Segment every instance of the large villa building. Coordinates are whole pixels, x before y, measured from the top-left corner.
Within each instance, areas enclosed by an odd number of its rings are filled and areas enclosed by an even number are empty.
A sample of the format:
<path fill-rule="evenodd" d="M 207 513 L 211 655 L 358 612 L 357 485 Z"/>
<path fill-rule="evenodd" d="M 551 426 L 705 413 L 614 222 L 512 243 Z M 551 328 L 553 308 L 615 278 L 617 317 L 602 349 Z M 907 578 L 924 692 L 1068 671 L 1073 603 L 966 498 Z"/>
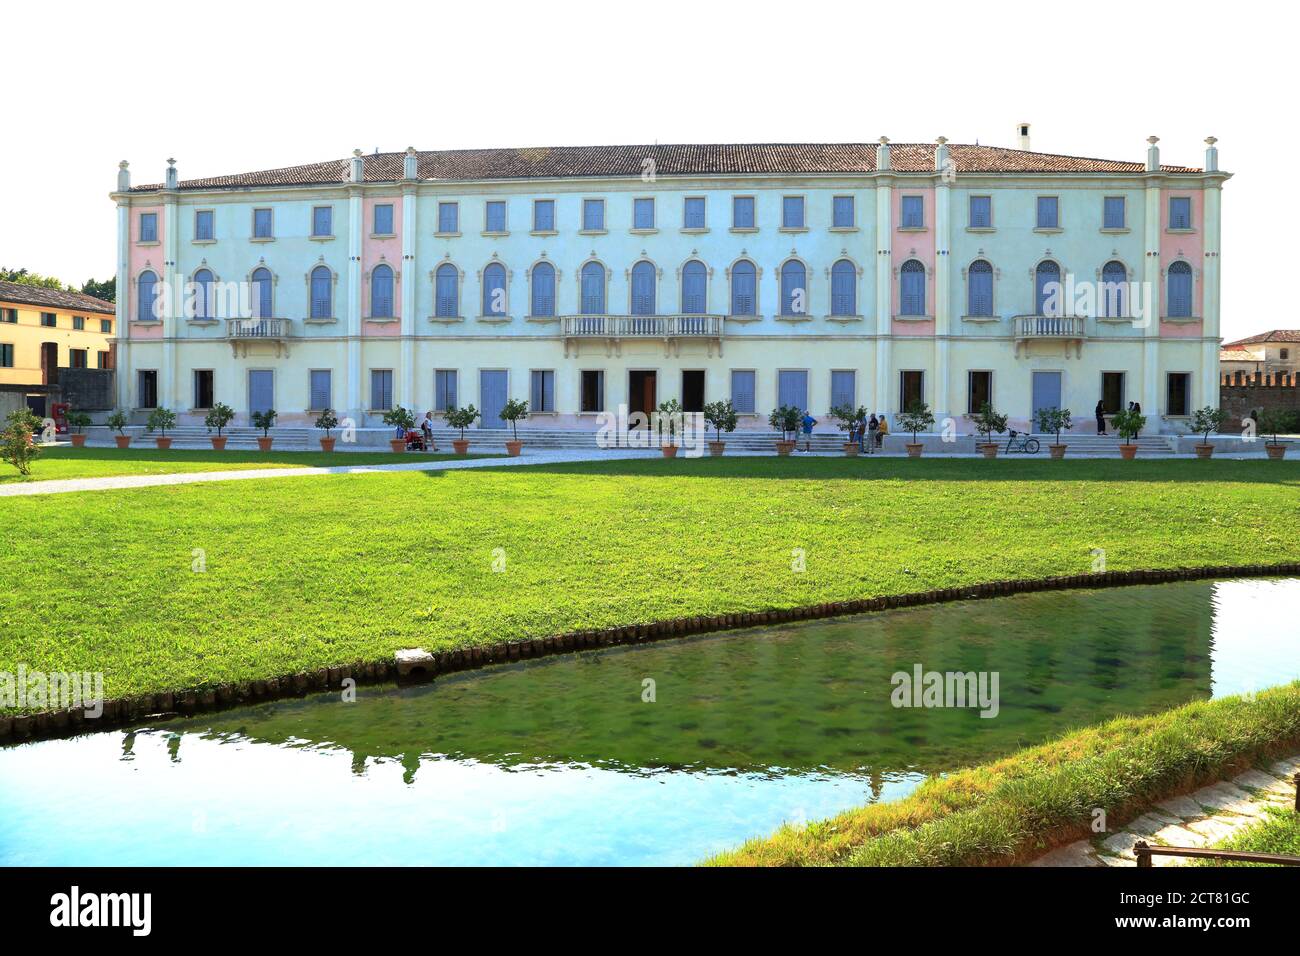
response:
<path fill-rule="evenodd" d="M 1086 432 L 1099 399 L 1110 412 L 1139 401 L 1153 431 L 1174 431 L 1195 408 L 1218 403 L 1221 172 L 1211 137 L 1203 169 L 1162 165 L 1154 136 L 1141 163 L 1030 152 L 1025 124 L 1018 149 L 938 143 L 608 146 L 383 153 L 244 174 L 180 181 L 173 160 L 161 185 L 132 186 L 125 161 L 118 176 L 118 405 L 137 412 L 162 404 L 194 422 L 216 401 L 240 414 L 274 406 L 282 424 L 308 424 L 324 406 L 371 426 L 395 403 L 422 412 L 473 403 L 491 428 L 507 398 L 526 399 L 537 426 L 594 429 L 601 411 L 646 410 L 675 397 L 688 411 L 730 397 L 745 427 L 762 427 L 775 405 L 794 404 L 819 417 L 845 403 L 893 416 L 919 399 L 969 433 L 961 417 L 989 401 L 1022 427 L 1039 406 L 1070 407 Z"/>

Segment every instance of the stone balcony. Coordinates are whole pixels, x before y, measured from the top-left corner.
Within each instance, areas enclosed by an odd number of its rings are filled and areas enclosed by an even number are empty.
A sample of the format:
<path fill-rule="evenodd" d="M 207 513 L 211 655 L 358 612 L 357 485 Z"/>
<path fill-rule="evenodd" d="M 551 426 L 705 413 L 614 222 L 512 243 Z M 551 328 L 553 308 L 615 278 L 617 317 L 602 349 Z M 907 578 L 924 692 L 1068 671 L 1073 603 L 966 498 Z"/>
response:
<path fill-rule="evenodd" d="M 276 357 L 289 357 L 289 340 L 292 335 L 292 320 L 285 318 L 239 318 L 227 320 L 227 338 L 232 348 L 232 353 L 235 357 L 248 356 L 255 346 L 264 344 L 273 348 Z"/>
<path fill-rule="evenodd" d="M 681 341 L 703 341 L 707 345 L 710 358 L 716 344 L 717 354 L 721 357 L 725 318 L 720 315 L 687 314 L 669 315 L 570 315 L 560 317 L 566 357 L 570 352 L 571 343 L 576 355 L 578 344 L 585 340 L 596 340 L 604 343 L 607 355 L 621 355 L 621 342 L 629 340 L 650 340 L 663 342 L 666 357 L 679 354 Z"/>
<path fill-rule="evenodd" d="M 1058 341 L 1064 343 L 1066 357 L 1070 356 L 1072 347 L 1075 356 L 1080 357 L 1082 344 L 1086 336 L 1085 318 L 1081 316 L 1021 315 L 1013 317 L 1013 334 L 1016 356 L 1023 354 L 1028 354 L 1028 343 L 1039 341 Z"/>

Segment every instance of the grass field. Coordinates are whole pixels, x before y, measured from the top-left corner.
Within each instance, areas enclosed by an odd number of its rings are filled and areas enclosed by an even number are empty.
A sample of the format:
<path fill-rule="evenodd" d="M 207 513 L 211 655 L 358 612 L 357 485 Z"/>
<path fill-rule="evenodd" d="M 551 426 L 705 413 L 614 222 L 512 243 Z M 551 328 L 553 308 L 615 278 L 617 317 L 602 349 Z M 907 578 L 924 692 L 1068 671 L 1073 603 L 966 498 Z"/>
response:
<path fill-rule="evenodd" d="M 244 680 L 387 656 L 400 647 L 443 648 L 692 615 L 778 608 L 1001 579 L 1089 572 L 1101 548 L 1109 570 L 1294 560 L 1300 551 L 1300 465 L 1259 461 L 1047 461 L 767 458 L 649 460 L 473 470 L 291 478 L 0 500 L 7 540 L 0 561 L 0 668 L 103 671 L 109 696 Z"/>
<path fill-rule="evenodd" d="M 1265 820 L 1225 841 L 1215 844 L 1215 849 L 1282 854 L 1300 857 L 1300 814 L 1289 808 L 1276 808 L 1270 810 Z M 1198 860 L 1195 865 L 1206 866 L 1268 866 L 1273 864 Z"/>

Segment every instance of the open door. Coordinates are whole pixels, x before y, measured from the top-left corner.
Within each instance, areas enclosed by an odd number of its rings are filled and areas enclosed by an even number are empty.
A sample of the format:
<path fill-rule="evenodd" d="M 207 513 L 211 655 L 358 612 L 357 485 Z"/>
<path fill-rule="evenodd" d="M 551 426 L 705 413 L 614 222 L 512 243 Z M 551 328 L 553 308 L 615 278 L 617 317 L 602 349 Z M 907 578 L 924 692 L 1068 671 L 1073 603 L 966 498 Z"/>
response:
<path fill-rule="evenodd" d="M 648 418 L 655 410 L 657 406 L 657 373 L 652 370 L 634 370 L 629 372 L 629 415 L 638 412 L 644 413 Z"/>

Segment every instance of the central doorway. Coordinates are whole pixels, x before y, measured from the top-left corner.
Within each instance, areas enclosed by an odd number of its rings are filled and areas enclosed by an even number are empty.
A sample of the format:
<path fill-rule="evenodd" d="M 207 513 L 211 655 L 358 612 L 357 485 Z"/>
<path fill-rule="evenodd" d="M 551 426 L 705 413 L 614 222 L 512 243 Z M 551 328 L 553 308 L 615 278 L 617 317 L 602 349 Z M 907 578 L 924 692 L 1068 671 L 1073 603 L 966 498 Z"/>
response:
<path fill-rule="evenodd" d="M 1036 431 L 1038 412 L 1043 408 L 1061 408 L 1062 392 L 1061 371 L 1032 371 L 1032 402 L 1030 431 Z"/>
<path fill-rule="evenodd" d="M 685 412 L 703 412 L 705 401 L 705 372 L 701 370 L 683 370 L 682 375 L 682 395 L 681 404 Z"/>
<path fill-rule="evenodd" d="M 652 370 L 630 370 L 629 375 L 629 416 L 640 411 L 648 417 L 657 408 L 657 373 Z"/>

